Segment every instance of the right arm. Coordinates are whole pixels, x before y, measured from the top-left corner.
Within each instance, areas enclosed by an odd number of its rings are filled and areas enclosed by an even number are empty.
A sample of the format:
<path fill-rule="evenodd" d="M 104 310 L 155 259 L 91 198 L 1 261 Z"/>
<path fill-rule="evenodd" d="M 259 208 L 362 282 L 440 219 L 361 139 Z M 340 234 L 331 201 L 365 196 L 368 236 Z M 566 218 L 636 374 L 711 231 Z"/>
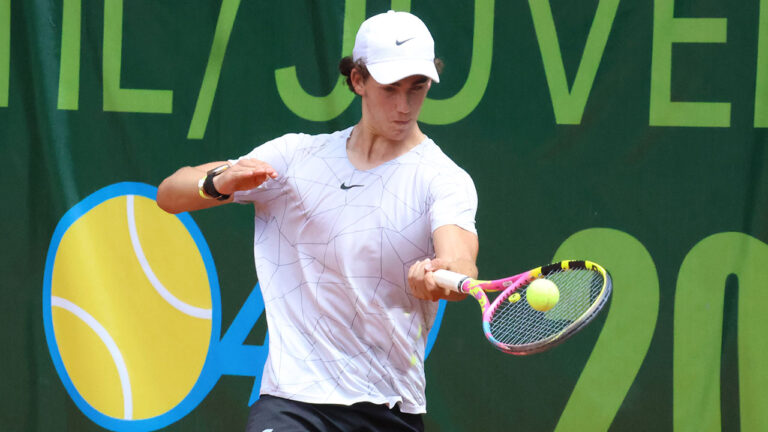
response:
<path fill-rule="evenodd" d="M 278 174 L 268 163 L 254 159 L 242 159 L 213 179 L 216 190 L 225 195 L 231 195 L 227 200 L 206 199 L 200 196 L 198 185 L 199 180 L 205 176 L 209 170 L 228 163 L 224 161 L 212 162 L 192 167 L 188 166 L 180 169 L 164 180 L 158 187 L 157 202 L 159 207 L 167 212 L 174 214 L 213 207 L 233 201 L 233 195 L 235 191 L 246 191 L 256 188 L 270 178 L 276 178 Z"/>

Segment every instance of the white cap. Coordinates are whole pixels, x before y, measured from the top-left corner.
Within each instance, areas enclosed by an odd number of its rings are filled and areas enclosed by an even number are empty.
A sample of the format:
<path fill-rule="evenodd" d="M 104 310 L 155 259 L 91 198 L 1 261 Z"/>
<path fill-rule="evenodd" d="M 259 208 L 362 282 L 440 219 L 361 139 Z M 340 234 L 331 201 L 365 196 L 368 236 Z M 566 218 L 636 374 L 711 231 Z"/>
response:
<path fill-rule="evenodd" d="M 357 34 L 353 51 L 353 60 L 357 61 L 361 59 L 374 79 L 380 84 L 390 84 L 412 75 L 423 75 L 429 77 L 435 82 L 439 82 L 439 77 L 434 64 L 434 41 L 427 27 L 418 17 L 406 12 L 389 11 L 372 17 L 363 22 Z"/>

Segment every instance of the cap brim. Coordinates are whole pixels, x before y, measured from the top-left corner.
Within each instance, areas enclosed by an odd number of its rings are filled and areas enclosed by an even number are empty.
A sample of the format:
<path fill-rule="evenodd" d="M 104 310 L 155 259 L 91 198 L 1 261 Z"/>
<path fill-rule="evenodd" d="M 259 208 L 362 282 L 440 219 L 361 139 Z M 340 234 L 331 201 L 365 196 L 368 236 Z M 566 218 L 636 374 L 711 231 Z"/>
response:
<path fill-rule="evenodd" d="M 439 83 L 439 76 L 433 61 L 432 60 L 400 60 L 367 64 L 365 64 L 372 77 L 380 84 L 391 84 L 404 78 L 415 75 L 422 75 L 432 79 L 434 82 Z"/>

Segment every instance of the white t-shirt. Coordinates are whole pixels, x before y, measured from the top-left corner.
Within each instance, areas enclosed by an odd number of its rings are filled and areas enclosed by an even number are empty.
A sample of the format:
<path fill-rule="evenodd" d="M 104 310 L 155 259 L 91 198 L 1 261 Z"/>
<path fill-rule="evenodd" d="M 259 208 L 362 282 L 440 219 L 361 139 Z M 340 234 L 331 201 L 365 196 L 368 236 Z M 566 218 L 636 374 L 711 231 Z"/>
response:
<path fill-rule="evenodd" d="M 265 305 L 269 335 L 269 353 L 262 378 L 261 393 L 312 403 L 350 404 L 363 401 L 399 407 L 405 413 L 426 413 L 424 362 L 425 344 L 439 304 L 418 299 L 411 295 L 406 276 L 414 261 L 435 256 L 431 233 L 440 226 L 452 223 L 474 233 L 477 196 L 472 179 L 428 138 L 402 156 L 367 171 L 357 170 L 347 159 L 346 142 L 353 128 L 319 136 L 289 134 L 259 146 L 242 158 L 255 158 L 269 163 L 280 175 L 253 190 L 235 193 L 235 202 L 253 202 L 255 209 L 254 251 L 257 271 Z"/>

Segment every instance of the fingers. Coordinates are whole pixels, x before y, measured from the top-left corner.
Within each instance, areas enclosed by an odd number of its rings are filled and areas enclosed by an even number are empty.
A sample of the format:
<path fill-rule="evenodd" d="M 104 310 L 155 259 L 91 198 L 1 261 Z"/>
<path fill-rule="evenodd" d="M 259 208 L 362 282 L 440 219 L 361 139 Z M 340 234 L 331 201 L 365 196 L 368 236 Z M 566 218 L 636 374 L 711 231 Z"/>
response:
<path fill-rule="evenodd" d="M 245 164 L 244 167 L 249 167 L 251 170 L 251 175 L 255 177 L 256 176 L 266 176 L 272 178 L 276 178 L 278 174 L 270 165 L 264 162 L 260 161 L 255 161 L 256 163 L 255 167 L 250 164 Z"/>
<path fill-rule="evenodd" d="M 430 260 L 425 260 L 428 261 L 425 266 L 425 270 L 429 272 L 434 272 L 435 270 L 442 269 L 448 269 L 448 267 L 447 262 L 439 258 L 435 258 Z"/>
<path fill-rule="evenodd" d="M 265 176 L 273 178 L 277 178 L 277 173 L 272 166 L 265 162 L 255 159 L 242 159 L 233 165 L 230 169 L 236 173 L 241 175 L 260 176 Z"/>
<path fill-rule="evenodd" d="M 278 174 L 275 169 L 265 162 L 254 159 L 244 159 L 239 161 L 214 179 L 217 190 L 223 194 L 230 194 L 236 191 L 244 191 L 254 189 L 266 181 L 270 178 L 277 178 Z"/>
<path fill-rule="evenodd" d="M 443 289 L 437 285 L 432 272 L 437 269 L 446 268 L 446 264 L 442 261 L 438 259 L 427 259 L 415 262 L 409 269 L 408 278 L 409 283 L 413 295 L 418 298 L 426 300 L 435 301 L 446 297 L 450 294 L 450 290 Z"/>

